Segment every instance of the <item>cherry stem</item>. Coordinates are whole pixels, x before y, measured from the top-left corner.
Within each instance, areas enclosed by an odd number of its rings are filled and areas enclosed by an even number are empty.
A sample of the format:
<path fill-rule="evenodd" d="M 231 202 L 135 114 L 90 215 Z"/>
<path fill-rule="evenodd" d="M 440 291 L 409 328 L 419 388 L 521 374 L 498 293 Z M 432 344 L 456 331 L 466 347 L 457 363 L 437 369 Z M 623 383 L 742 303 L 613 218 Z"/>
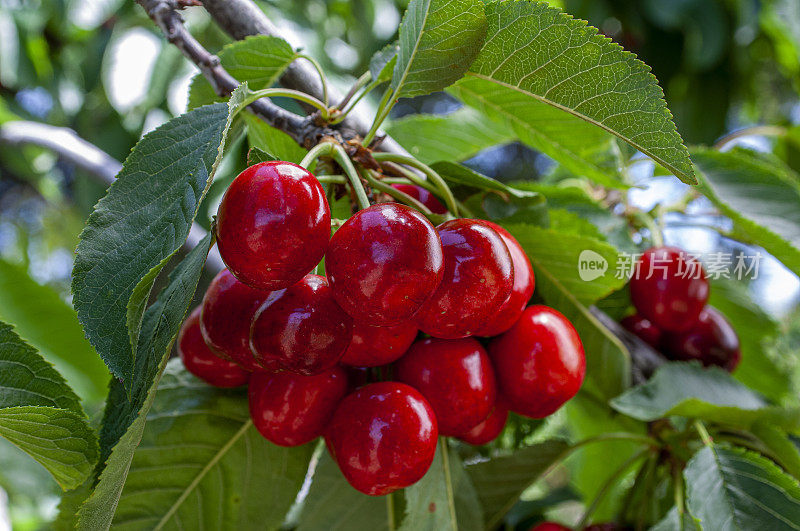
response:
<path fill-rule="evenodd" d="M 358 103 L 368 94 L 378 86 L 382 82 L 378 81 L 373 81 L 348 105 L 346 109 L 344 109 L 333 119 L 332 123 L 335 124 L 339 123 L 345 119 L 353 110 Z"/>
<path fill-rule="evenodd" d="M 334 143 L 330 142 L 323 142 L 310 149 L 300 162 L 299 165 L 307 169 L 314 161 L 323 156 L 332 156 Z"/>
<path fill-rule="evenodd" d="M 396 527 L 394 511 L 394 491 L 386 495 L 387 512 L 388 526 L 389 531 L 395 531 Z"/>
<path fill-rule="evenodd" d="M 300 54 L 299 57 L 308 60 L 312 65 L 317 72 L 319 76 L 322 87 L 323 103 L 326 110 L 326 116 L 329 105 L 328 85 L 326 77 L 319 63 L 312 57 L 304 54 Z"/>
<path fill-rule="evenodd" d="M 412 156 L 391 153 L 375 152 L 372 157 L 377 161 L 386 161 L 400 163 L 417 169 L 423 172 L 439 190 L 443 198 L 448 209 L 453 215 L 458 216 L 459 212 L 456 200 L 449 187 L 441 176 L 435 171 L 427 165 L 421 162 Z"/>
<path fill-rule="evenodd" d="M 365 136 L 362 142 L 364 146 L 369 146 L 384 120 L 386 119 L 393 106 L 390 102 L 393 98 L 394 90 L 388 86 L 379 104 L 376 117 L 370 129 Z"/>
<path fill-rule="evenodd" d="M 360 89 L 370 82 L 371 78 L 371 73 L 367 71 L 359 77 L 344 97 L 335 108 L 341 111 L 345 108 L 350 101 Z"/>
<path fill-rule="evenodd" d="M 285 97 L 306 103 L 318 109 L 325 120 L 329 120 L 329 111 L 327 105 L 323 102 L 306 93 L 297 90 L 278 88 L 268 88 L 254 92 L 246 98 L 240 108 L 244 108 L 255 101 L 264 97 Z"/>
<path fill-rule="evenodd" d="M 445 483 L 447 493 L 448 507 L 450 513 L 452 529 L 455 531 L 458 529 L 457 525 L 454 495 L 449 460 L 449 452 L 448 441 L 446 437 L 440 436 L 439 440 L 441 448 L 443 469 L 444 469 Z"/>
<path fill-rule="evenodd" d="M 355 194 L 360 209 L 364 209 L 370 207 L 370 202 L 362 184 L 358 173 L 352 162 L 342 146 L 329 142 L 333 147 L 332 154 L 333 158 L 337 161 L 344 171 L 349 180 Z"/>
<path fill-rule="evenodd" d="M 699 419 L 695 419 L 693 423 L 694 428 L 698 433 L 704 445 L 708 447 L 713 447 L 713 441 L 706 428 L 704 424 Z"/>
<path fill-rule="evenodd" d="M 377 172 L 371 170 L 367 170 L 362 174 L 372 188 L 376 189 L 392 197 L 398 201 L 414 208 L 419 211 L 435 225 L 444 221 L 444 217 L 440 215 L 434 214 L 431 210 L 418 200 L 403 192 L 379 180 Z"/>

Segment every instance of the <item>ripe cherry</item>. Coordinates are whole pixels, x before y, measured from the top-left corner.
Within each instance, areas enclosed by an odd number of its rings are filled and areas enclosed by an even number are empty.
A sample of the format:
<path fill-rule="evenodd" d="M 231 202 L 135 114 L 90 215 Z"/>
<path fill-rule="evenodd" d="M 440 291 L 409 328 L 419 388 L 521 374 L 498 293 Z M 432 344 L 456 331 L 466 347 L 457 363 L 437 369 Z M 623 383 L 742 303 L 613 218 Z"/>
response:
<path fill-rule="evenodd" d="M 441 242 L 435 229 L 422 214 L 404 205 L 393 203 L 381 203 L 359 211 L 338 229 L 331 240 L 325 263 L 328 279 L 337 302 L 355 319 L 380 326 L 387 326 L 409 320 L 440 283 L 444 269 Z"/>
<path fill-rule="evenodd" d="M 570 528 L 555 522 L 546 521 L 538 524 L 530 529 L 529 531 L 572 531 Z"/>
<path fill-rule="evenodd" d="M 250 323 L 257 310 L 271 292 L 255 289 L 238 280 L 226 269 L 217 274 L 210 284 L 204 296 L 200 321 L 203 336 L 209 347 L 221 356 L 230 359 L 250 371 L 262 370 L 250 350 L 249 341 Z"/>
<path fill-rule="evenodd" d="M 285 371 L 281 372 L 264 372 L 253 375 L 249 385 L 249 402 L 250 414 L 255 426 L 264 437 L 275 444 L 282 446 L 295 446 L 304 444 L 322 435 L 336 407 L 346 394 L 348 389 L 347 377 L 343 368 L 334 367 L 316 375 L 304 376 Z"/>
<path fill-rule="evenodd" d="M 430 405 L 416 389 L 398 382 L 380 382 L 367 385 L 344 398 L 336 410 L 326 430 L 326 445 L 349 483 L 362 493 L 375 496 L 384 495 L 411 485 L 423 477 L 432 463 L 436 449 L 438 433 L 436 418 Z"/>
<path fill-rule="evenodd" d="M 234 180 L 226 192 L 218 209 L 216 230 L 218 247 L 225 264 L 238 279 L 254 287 L 267 290 L 283 289 L 295 283 L 319 263 L 325 252 L 330 236 L 330 213 L 324 190 L 318 180 L 307 170 L 293 163 L 275 161 L 257 164 L 246 169 Z"/>
<path fill-rule="evenodd" d="M 495 230 L 505 243 L 510 253 L 514 272 L 512 290 L 508 297 L 497 312 L 490 316 L 488 321 L 477 331 L 476 335 L 487 337 L 498 335 L 508 330 L 519 318 L 531 297 L 535 287 L 535 278 L 533 269 L 529 259 L 519 243 L 509 232 L 502 227 L 490 221 L 480 221 L 486 225 Z"/>
<path fill-rule="evenodd" d="M 640 314 L 634 314 L 624 318 L 619 322 L 624 328 L 635 335 L 655 349 L 659 349 L 662 343 L 663 332 Z"/>
<path fill-rule="evenodd" d="M 441 238 L 445 259 L 445 271 L 441 284 L 417 314 L 415 319 L 420 329 L 434 337 L 452 339 L 466 337 L 477 332 L 490 317 L 496 314 L 511 292 L 513 281 L 513 266 L 508 248 L 497 232 L 477 220 L 467 219 L 455 219 L 441 224 L 437 229 Z"/>
<path fill-rule="evenodd" d="M 216 387 L 237 387 L 246 384 L 251 374 L 234 362 L 220 358 L 205 343 L 202 336 L 199 323 L 201 308 L 197 307 L 184 322 L 178 335 L 177 346 L 179 355 L 186 369 L 195 376 Z"/>
<path fill-rule="evenodd" d="M 665 331 L 676 332 L 687 330 L 697 319 L 709 297 L 709 285 L 704 271 L 700 263 L 684 251 L 674 247 L 659 247 L 646 250 L 636 266 L 630 285 L 631 299 L 638 312 L 656 326 Z"/>
<path fill-rule="evenodd" d="M 416 338 L 418 331 L 415 325 L 409 322 L 405 322 L 397 325 L 384 327 L 371 326 L 360 322 L 355 322 L 353 326 L 353 332 L 351 341 L 340 362 L 349 365 L 359 367 L 371 367 L 385 365 L 393 362 L 402 356 L 408 349 Z"/>
<path fill-rule="evenodd" d="M 419 201 L 430 210 L 433 214 L 445 214 L 447 211 L 446 207 L 429 191 L 422 187 L 410 184 L 393 184 L 392 187 L 406 194 Z"/>
<path fill-rule="evenodd" d="M 688 331 L 669 335 L 666 340 L 666 348 L 668 356 L 672 359 L 685 361 L 698 360 L 705 366 L 717 366 L 722 367 L 730 372 L 734 371 L 741 359 L 740 342 L 737 334 L 731 325 L 723 315 L 713 307 L 707 306 L 701 313 L 696 323 Z"/>
<path fill-rule="evenodd" d="M 306 375 L 316 374 L 335 365 L 340 359 L 350 342 L 352 334 L 352 319 L 336 304 L 325 278 L 310 273 L 291 287 L 271 293 L 258 310 L 252 322 L 250 339 L 252 352 L 259 363 L 265 366 L 279 365 L 296 373 Z"/>
<path fill-rule="evenodd" d="M 539 304 L 525 309 L 519 320 L 510 330 L 494 339 L 489 346 L 489 352 L 495 368 L 498 384 L 509 404 L 511 411 L 533 418 L 543 418 L 553 413 L 578 392 L 585 375 L 585 356 L 581 341 L 574 327 L 562 314 L 551 308 Z"/>
<path fill-rule="evenodd" d="M 490 443 L 498 437 L 504 428 L 508 418 L 509 412 L 506 402 L 499 393 L 495 405 L 490 414 L 480 423 L 465 433 L 460 435 L 458 438 L 465 442 L 474 445 L 484 445 Z"/>
<path fill-rule="evenodd" d="M 395 379 L 413 387 L 422 393 L 435 412 L 440 434 L 448 436 L 456 436 L 464 434 L 488 416 L 495 404 L 497 388 L 491 362 L 485 350 L 478 341 L 472 338 L 453 340 L 431 338 L 415 342 L 405 355 L 396 363 Z"/>

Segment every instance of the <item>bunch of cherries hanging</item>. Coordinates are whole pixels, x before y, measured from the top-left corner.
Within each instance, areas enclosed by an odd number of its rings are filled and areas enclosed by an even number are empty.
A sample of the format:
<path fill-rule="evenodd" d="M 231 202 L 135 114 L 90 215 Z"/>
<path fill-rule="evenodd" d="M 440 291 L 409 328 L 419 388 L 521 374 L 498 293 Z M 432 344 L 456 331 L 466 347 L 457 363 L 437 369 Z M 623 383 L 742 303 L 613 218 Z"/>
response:
<path fill-rule="evenodd" d="M 486 444 L 500 435 L 510 411 L 533 418 L 546 418 L 577 393 L 585 376 L 585 358 L 581 341 L 572 324 L 558 312 L 546 306 L 526 307 L 534 290 L 534 270 L 518 242 L 506 230 L 489 221 L 459 218 L 435 226 L 419 211 L 398 203 L 379 203 L 360 210 L 331 235 L 331 213 L 321 184 L 307 169 L 289 162 L 265 162 L 247 168 L 232 182 L 219 207 L 216 223 L 217 246 L 227 267 L 210 284 L 201 305 L 184 321 L 177 347 L 187 371 L 220 388 L 249 384 L 249 407 L 254 425 L 267 440 L 282 446 L 301 445 L 323 435 L 329 451 L 351 486 L 368 495 L 383 495 L 417 482 L 432 464 L 439 435 L 456 437 L 474 445 Z M 444 214 L 445 208 L 426 190 L 398 184 L 431 210 Z M 310 273 L 324 259 L 325 277 Z"/>

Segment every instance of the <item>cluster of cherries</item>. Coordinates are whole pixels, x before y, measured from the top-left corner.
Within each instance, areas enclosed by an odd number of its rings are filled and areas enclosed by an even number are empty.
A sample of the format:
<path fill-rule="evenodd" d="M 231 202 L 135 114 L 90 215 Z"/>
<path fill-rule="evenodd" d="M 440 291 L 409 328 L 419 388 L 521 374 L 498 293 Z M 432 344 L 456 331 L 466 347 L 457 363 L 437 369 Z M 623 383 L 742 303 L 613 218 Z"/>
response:
<path fill-rule="evenodd" d="M 624 318 L 621 323 L 624 327 L 654 348 L 662 352 L 668 359 L 686 361 L 696 360 L 707 366 L 715 365 L 732 372 L 741 360 L 740 344 L 738 336 L 732 326 L 719 311 L 707 304 L 711 288 L 701 264 L 680 248 L 664 246 L 646 250 L 637 264 L 630 282 L 631 300 L 638 313 Z"/>
<path fill-rule="evenodd" d="M 453 219 L 435 227 L 418 211 L 397 203 L 377 203 L 356 213 L 332 235 L 329 206 L 319 181 L 307 170 L 289 162 L 267 162 L 248 167 L 232 183 L 221 202 L 216 222 L 217 245 L 228 268 L 213 278 L 201 305 L 192 312 L 179 334 L 178 349 L 187 370 L 214 386 L 233 387 L 249 383 L 249 406 L 254 425 L 270 442 L 285 446 L 301 445 L 321 436 L 349 483 L 364 494 L 382 495 L 413 484 L 425 474 L 433 460 L 439 435 L 457 437 L 471 444 L 487 444 L 501 433 L 510 410 L 536 419 L 550 415 L 578 392 L 585 374 L 584 348 L 573 326 L 563 315 L 545 306 L 526 307 L 534 289 L 534 270 L 519 244 L 506 230 L 486 220 Z M 432 209 L 444 209 L 425 189 L 404 189 Z M 326 277 L 309 273 L 324 257 Z"/>

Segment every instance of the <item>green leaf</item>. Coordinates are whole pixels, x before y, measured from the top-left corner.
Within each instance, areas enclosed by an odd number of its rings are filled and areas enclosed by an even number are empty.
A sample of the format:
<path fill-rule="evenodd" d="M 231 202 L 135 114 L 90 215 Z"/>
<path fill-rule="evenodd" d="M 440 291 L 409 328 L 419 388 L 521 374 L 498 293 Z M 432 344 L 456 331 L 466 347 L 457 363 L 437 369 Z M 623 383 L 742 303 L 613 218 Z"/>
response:
<path fill-rule="evenodd" d="M 129 391 L 138 383 L 133 379 L 139 332 L 145 305 L 156 276 L 170 258 L 183 244 L 220 160 L 231 120 L 247 93 L 247 87 L 241 87 L 235 92 L 228 104 L 220 103 L 202 107 L 174 119 L 148 134 L 135 146 L 106 196 L 99 201 L 89 218 L 76 251 L 72 287 L 75 308 L 89 340 L 114 374 Z"/>
<path fill-rule="evenodd" d="M 218 55 L 222 66 L 240 83 L 247 82 L 251 90 L 259 90 L 270 87 L 275 84 L 286 69 L 299 56 L 284 39 L 272 36 L 259 35 L 247 37 L 224 46 Z M 192 109 L 218 101 L 222 101 L 202 74 L 198 74 L 192 80 L 189 91 L 188 109 Z"/>
<path fill-rule="evenodd" d="M 172 529 L 210 527 L 214 529 L 278 529 L 294 501 L 305 477 L 314 444 L 288 449 L 271 444 L 258 433 L 250 418 L 245 390 L 215 389 L 186 372 L 178 359 L 168 364 L 160 383 L 157 396 L 149 413 L 141 444 L 135 453 L 113 522 L 114 528 L 135 529 L 165 528 Z"/>
<path fill-rule="evenodd" d="M 763 247 L 796 274 L 800 274 L 800 184 L 799 177 L 778 160 L 741 148 L 737 148 L 724 153 L 709 149 L 696 148 L 692 152 L 692 159 L 697 167 L 703 193 L 727 216 L 733 221 L 735 232 L 747 240 Z"/>
<path fill-rule="evenodd" d="M 297 163 L 301 162 L 307 151 L 301 147 L 290 137 L 285 133 L 268 125 L 262 120 L 245 112 L 242 116 L 247 126 L 247 134 L 249 143 L 252 148 L 257 148 L 262 151 L 267 153 L 279 160 L 287 161 Z"/>
<path fill-rule="evenodd" d="M 762 441 L 767 448 L 773 453 L 776 461 L 788 472 L 796 478 L 800 478 L 800 450 L 786 433 L 773 425 L 767 421 L 758 421 L 753 424 L 750 429 L 755 436 Z"/>
<path fill-rule="evenodd" d="M 402 21 L 399 33 L 399 48 L 390 88 L 394 89 L 393 98 L 417 96 L 441 90 L 454 82 L 462 76 L 477 55 L 486 35 L 486 21 L 483 4 L 478 0 L 411 0 Z"/>
<path fill-rule="evenodd" d="M 663 99 L 663 92 L 647 66 L 587 24 L 545 4 L 523 0 L 519 1 L 488 3 L 485 8 L 488 24 L 486 43 L 467 74 L 468 78 L 483 80 L 516 92 L 529 99 L 544 103 L 588 122 L 622 139 L 667 168 L 683 181 L 689 183 L 695 182 L 689 156 Z M 563 142 L 564 136 L 572 134 L 569 126 L 558 138 Z"/>
<path fill-rule="evenodd" d="M 702 531 L 699 525 L 686 510 L 683 513 L 683 519 L 675 506 L 660 521 L 650 528 L 650 531 Z"/>
<path fill-rule="evenodd" d="M 476 188 L 482 190 L 492 190 L 502 192 L 510 195 L 516 198 L 535 199 L 541 203 L 541 198 L 538 193 L 533 192 L 518 190 L 501 182 L 484 175 L 461 164 L 448 161 L 439 161 L 430 166 L 445 179 L 452 183 Z"/>
<path fill-rule="evenodd" d="M 37 461 L 49 471 L 64 490 L 79 486 L 91 473 L 98 456 L 97 436 L 89 426 L 78 397 L 54 368 L 32 347 L 21 339 L 10 325 L 0 322 L 0 435 L 10 441 Z"/>
<path fill-rule="evenodd" d="M 258 148 L 254 147 L 248 150 L 247 157 L 247 165 L 253 165 L 258 164 L 262 162 L 267 162 L 279 160 L 276 157 Z"/>
<path fill-rule="evenodd" d="M 800 529 L 800 487 L 795 480 L 783 472 L 772 462 L 757 454 L 738 449 L 731 449 L 714 445 L 702 449 L 689 461 L 684 470 L 687 504 L 691 513 L 700 523 L 704 529 L 735 529 L 740 530 L 767 529 L 771 531 Z"/>
<path fill-rule="evenodd" d="M 396 42 L 385 45 L 385 47 L 375 53 L 372 57 L 369 64 L 369 70 L 373 81 L 384 82 L 391 79 L 396 62 L 399 46 Z"/>
<path fill-rule="evenodd" d="M 450 114 L 440 115 L 413 114 L 390 123 L 386 128 L 388 134 L 402 145 L 414 156 L 423 162 L 430 164 L 437 161 L 462 161 L 470 158 L 489 147 L 514 141 L 515 135 L 505 126 L 489 120 L 471 108 L 463 108 Z"/>

